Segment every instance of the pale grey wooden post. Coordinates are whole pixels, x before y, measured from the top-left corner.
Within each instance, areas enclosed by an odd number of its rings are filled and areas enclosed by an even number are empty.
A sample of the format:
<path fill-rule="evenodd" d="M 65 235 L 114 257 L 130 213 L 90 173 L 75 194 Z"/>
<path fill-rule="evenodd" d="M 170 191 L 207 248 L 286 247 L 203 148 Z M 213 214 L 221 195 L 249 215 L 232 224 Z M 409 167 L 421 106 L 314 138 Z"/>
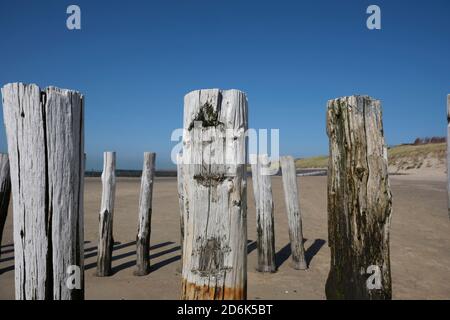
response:
<path fill-rule="evenodd" d="M 185 190 L 184 192 L 183 173 L 183 159 L 182 154 L 178 153 L 177 156 L 177 184 L 179 204 L 180 214 L 180 239 L 181 257 L 183 257 L 184 230 L 185 221 L 184 212 L 185 212 L 184 207 L 184 198 Z M 182 272 L 183 259 L 180 259 L 180 264 L 177 268 L 177 272 Z"/>
<path fill-rule="evenodd" d="M 113 224 L 114 208 L 116 184 L 116 177 L 115 173 L 116 167 L 116 152 L 104 152 L 104 163 L 102 175 L 102 193 L 101 208 L 99 218 L 99 239 L 98 244 L 97 267 L 96 275 L 100 277 L 110 276 L 112 272 L 111 266 L 112 262 L 112 255 L 114 242 L 113 233 Z"/>
<path fill-rule="evenodd" d="M 186 131 L 183 137 L 183 169 L 184 201 L 183 205 L 184 229 L 182 287 L 182 299 L 245 299 L 247 284 L 247 234 L 246 167 L 246 131 L 248 127 L 247 100 L 243 91 L 210 89 L 194 91 L 185 96 L 184 105 L 184 127 Z"/>
<path fill-rule="evenodd" d="M 15 286 L 17 299 L 84 299 L 84 275 L 83 256 L 84 252 L 83 223 L 84 129 L 84 109 L 83 96 L 78 92 L 50 87 L 43 90 L 32 84 L 12 83 L 4 86 L 2 90 L 4 119 L 6 130 L 10 163 L 13 198 L 15 262 Z"/>
<path fill-rule="evenodd" d="M 139 204 L 139 221 L 137 237 L 136 236 L 137 254 L 137 259 L 136 261 L 137 269 L 134 274 L 138 276 L 143 276 L 150 273 L 150 264 L 149 257 L 150 245 L 151 229 L 152 207 L 152 200 L 155 169 L 155 162 L 156 154 L 147 152 L 144 155 L 144 162 L 141 181 L 141 190 Z"/>
<path fill-rule="evenodd" d="M 270 172 L 270 162 L 267 154 L 257 155 L 256 163 L 251 164 L 252 172 L 252 178 L 256 212 L 257 244 L 257 250 L 258 260 L 257 271 L 262 272 L 276 272 L 275 249 L 274 216 L 274 208 L 272 192 L 272 186 Z"/>
<path fill-rule="evenodd" d="M 0 245 L 2 240 L 3 232 L 7 216 L 10 199 L 11 187 L 10 174 L 9 159 L 7 154 L 0 153 Z"/>
<path fill-rule="evenodd" d="M 305 257 L 305 252 L 303 242 L 302 219 L 299 202 L 297 179 L 295 164 L 293 157 L 290 156 L 280 157 L 280 161 L 282 172 L 282 178 L 285 197 L 286 212 L 288 216 L 289 230 L 289 235 L 291 244 L 292 260 L 292 266 L 294 269 L 303 270 L 307 269 L 307 265 Z"/>

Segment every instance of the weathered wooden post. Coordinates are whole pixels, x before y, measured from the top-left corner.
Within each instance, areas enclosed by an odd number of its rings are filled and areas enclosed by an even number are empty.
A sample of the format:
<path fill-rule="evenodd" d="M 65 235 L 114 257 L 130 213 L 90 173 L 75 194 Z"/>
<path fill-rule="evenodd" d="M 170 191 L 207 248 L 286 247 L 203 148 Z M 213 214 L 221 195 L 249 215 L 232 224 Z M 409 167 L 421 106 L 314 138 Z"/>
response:
<path fill-rule="evenodd" d="M 447 129 L 447 170 L 448 182 L 447 186 L 448 196 L 448 209 L 449 219 L 450 217 L 450 94 L 448 94 L 447 97 L 447 120 L 448 124 Z"/>
<path fill-rule="evenodd" d="M 291 244 L 292 260 L 292 268 L 299 270 L 303 270 L 307 269 L 307 265 L 305 257 L 305 252 L 303 242 L 302 219 L 299 204 L 297 178 L 295 163 L 293 157 L 290 156 L 280 157 L 280 162 L 282 170 L 282 178 L 285 197 L 285 203 L 288 217 L 289 229 L 289 235 Z"/>
<path fill-rule="evenodd" d="M 387 150 L 383 135 L 382 114 L 380 102 L 367 96 L 351 96 L 328 101 L 327 115 L 327 133 L 329 137 L 330 151 L 328 174 L 328 219 L 329 243 L 331 250 L 331 267 L 326 286 L 326 295 L 328 299 L 391 299 L 392 294 L 389 249 L 389 239 L 392 199 L 388 177 Z"/>
<path fill-rule="evenodd" d="M 49 87 L 41 91 L 38 86 L 19 83 L 6 84 L 2 89 L 4 118 L 7 136 L 13 198 L 14 228 L 15 279 L 16 299 L 84 299 L 84 274 L 83 257 L 84 253 L 83 216 L 83 205 L 82 201 L 84 168 L 84 109 L 83 96 L 78 92 Z"/>
<path fill-rule="evenodd" d="M 97 268 L 96 275 L 100 277 L 109 276 L 112 274 L 111 266 L 112 260 L 112 254 L 114 241 L 113 236 L 113 223 L 114 207 L 116 183 L 116 178 L 115 174 L 116 166 L 116 156 L 115 152 L 104 152 L 104 165 L 101 178 L 102 180 L 102 192 L 101 209 L 99 217 L 99 238 L 98 245 Z"/>
<path fill-rule="evenodd" d="M 141 181 L 141 190 L 139 204 L 139 220 L 138 231 L 136 239 L 137 264 L 137 269 L 134 274 L 138 276 L 143 276 L 150 273 L 150 265 L 149 258 L 150 244 L 151 228 L 152 206 L 152 199 L 155 170 L 155 161 L 156 153 L 144 153 L 144 162 Z"/>
<path fill-rule="evenodd" d="M 2 237 L 5 224 L 7 216 L 10 198 L 11 188 L 10 175 L 9 160 L 7 154 L 0 153 L 0 245 L 1 243 Z"/>
<path fill-rule="evenodd" d="M 178 153 L 180 154 L 177 154 L 177 185 L 179 202 L 180 214 L 180 239 L 181 257 L 183 257 L 184 230 L 184 193 L 185 193 L 183 189 L 184 188 L 183 181 L 183 161 L 182 154 Z M 183 259 L 180 259 L 180 264 L 178 268 L 177 266 L 177 271 L 180 272 L 182 271 Z"/>
<path fill-rule="evenodd" d="M 270 172 L 270 166 L 271 164 L 267 154 L 263 154 L 256 157 L 256 162 L 251 164 L 252 172 L 252 178 L 256 212 L 257 224 L 257 246 L 258 262 L 257 271 L 262 272 L 276 272 L 275 251 L 274 216 L 274 209 L 272 193 L 272 188 Z"/>
<path fill-rule="evenodd" d="M 243 91 L 210 89 L 191 92 L 185 96 L 183 149 L 184 223 L 182 287 L 182 299 L 245 299 L 247 284 L 247 225 L 246 221 L 247 211 L 246 186 L 246 133 L 248 125 L 247 100 Z"/>

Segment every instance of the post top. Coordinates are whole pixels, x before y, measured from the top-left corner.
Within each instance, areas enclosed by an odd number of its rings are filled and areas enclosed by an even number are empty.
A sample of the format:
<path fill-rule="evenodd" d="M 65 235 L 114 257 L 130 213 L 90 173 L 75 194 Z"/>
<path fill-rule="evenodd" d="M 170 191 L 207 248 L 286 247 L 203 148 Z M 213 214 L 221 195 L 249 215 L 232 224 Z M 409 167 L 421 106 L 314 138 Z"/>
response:
<path fill-rule="evenodd" d="M 39 87 L 37 84 L 33 83 L 28 84 L 21 82 L 14 82 L 12 83 L 8 83 L 4 85 L 3 84 L 2 91 L 9 88 L 29 87 L 39 91 L 42 92 L 47 92 L 47 93 L 51 91 L 57 92 L 65 95 L 74 94 L 80 95 L 82 98 L 83 96 L 79 91 L 75 90 L 65 89 L 54 86 L 50 86 L 43 88 Z"/>
<path fill-rule="evenodd" d="M 368 95 L 351 95 L 349 96 L 344 96 L 328 100 L 328 102 L 337 101 L 348 101 L 352 99 L 356 99 L 376 101 L 379 101 L 379 99 L 374 98 Z"/>
<path fill-rule="evenodd" d="M 185 96 L 186 97 L 193 94 L 199 94 L 203 92 L 218 93 L 228 93 L 226 92 L 232 93 L 230 92 L 241 94 L 245 96 L 246 96 L 245 92 L 242 91 L 238 89 L 224 89 L 214 88 L 210 88 L 208 89 L 199 89 L 188 92 Z"/>
<path fill-rule="evenodd" d="M 367 95 L 354 95 L 350 96 L 346 96 L 329 100 L 327 104 L 328 109 L 333 108 L 349 107 L 353 107 L 362 110 L 364 106 L 371 108 L 380 108 L 381 103 L 380 100 L 374 98 Z"/>
<path fill-rule="evenodd" d="M 285 156 L 280 156 L 280 160 L 294 160 L 294 157 L 290 155 L 283 155 Z"/>

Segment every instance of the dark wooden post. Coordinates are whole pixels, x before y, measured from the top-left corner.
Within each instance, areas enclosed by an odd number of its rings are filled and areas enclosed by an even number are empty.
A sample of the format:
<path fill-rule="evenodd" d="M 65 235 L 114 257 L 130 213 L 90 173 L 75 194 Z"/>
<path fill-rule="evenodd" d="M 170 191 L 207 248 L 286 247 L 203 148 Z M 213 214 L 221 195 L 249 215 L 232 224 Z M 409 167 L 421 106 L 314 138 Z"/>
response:
<path fill-rule="evenodd" d="M 150 263 L 149 258 L 150 244 L 151 228 L 152 206 L 152 199 L 155 168 L 155 161 L 156 153 L 144 153 L 144 163 L 141 181 L 141 189 L 139 205 L 139 218 L 138 233 L 136 238 L 137 254 L 137 262 L 136 260 L 137 269 L 134 274 L 138 276 L 143 276 L 150 273 Z"/>
<path fill-rule="evenodd" d="M 183 137 L 183 168 L 184 202 L 183 206 L 185 223 L 184 228 L 182 283 L 182 299 L 245 299 L 247 284 L 247 233 L 246 214 L 247 210 L 246 191 L 246 143 L 245 137 L 248 124 L 247 111 L 247 100 L 245 94 L 237 90 L 226 90 L 211 89 L 191 92 L 185 96 L 184 123 L 185 133 Z"/>
<path fill-rule="evenodd" d="M 331 250 L 331 268 L 326 285 L 326 295 L 328 299 L 391 299 L 392 294 L 389 249 L 389 237 L 392 200 L 388 177 L 387 150 L 383 135 L 382 115 L 380 102 L 367 96 L 350 96 L 329 101 L 327 113 L 327 132 L 330 144 L 330 153 L 328 175 L 328 217 L 329 243 Z"/>
<path fill-rule="evenodd" d="M 9 162 L 8 155 L 0 153 L 0 245 L 1 243 L 2 237 L 5 224 L 8 212 L 10 197 L 11 190 L 10 173 Z"/>
<path fill-rule="evenodd" d="M 16 299 L 48 299 L 63 300 L 84 298 L 84 274 L 83 257 L 84 253 L 83 216 L 84 132 L 83 96 L 78 92 L 50 87 L 41 91 L 38 86 L 14 83 L 5 85 L 2 90 L 4 118 L 7 136 L 13 198 L 14 226 L 15 278 Z"/>
<path fill-rule="evenodd" d="M 270 172 L 270 168 L 271 164 L 267 155 L 263 154 L 264 155 L 258 155 L 255 163 L 251 165 L 252 171 L 252 178 L 256 212 L 257 224 L 257 244 L 258 262 L 257 271 L 262 272 L 276 272 L 275 251 L 274 215 L 274 209 L 272 193 L 272 188 Z"/>

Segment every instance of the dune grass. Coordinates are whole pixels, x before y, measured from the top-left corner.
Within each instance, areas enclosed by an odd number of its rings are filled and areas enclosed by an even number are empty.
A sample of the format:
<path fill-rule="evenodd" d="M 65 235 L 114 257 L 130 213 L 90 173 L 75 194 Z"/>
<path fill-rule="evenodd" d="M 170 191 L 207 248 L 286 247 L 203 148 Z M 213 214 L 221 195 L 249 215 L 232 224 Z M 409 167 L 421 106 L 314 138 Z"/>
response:
<path fill-rule="evenodd" d="M 429 143 L 431 144 L 417 145 L 402 145 L 394 146 L 388 149 L 388 157 L 389 165 L 396 165 L 402 162 L 417 163 L 416 167 L 420 167 L 420 162 L 427 157 L 432 157 L 441 161 L 445 160 L 446 154 L 446 143 Z M 306 158 L 300 159 L 296 159 L 296 168 L 326 168 L 328 165 L 328 156 L 318 156 L 316 157 Z"/>
<path fill-rule="evenodd" d="M 415 158 L 429 156 L 433 156 L 439 159 L 445 157 L 446 153 L 446 143 L 434 143 L 436 144 L 414 145 L 401 145 L 393 147 L 388 150 L 388 158 L 390 162 L 402 158 L 408 157 L 409 158 Z"/>
<path fill-rule="evenodd" d="M 402 145 L 391 148 L 388 151 L 388 157 L 389 165 L 395 166 L 401 169 L 406 169 L 421 168 L 424 164 L 426 159 L 432 158 L 437 160 L 438 162 L 443 163 L 445 162 L 446 154 L 446 143 L 431 143 L 433 144 L 415 145 Z"/>
<path fill-rule="evenodd" d="M 301 159 L 296 159 L 295 163 L 297 168 L 324 168 L 328 166 L 328 156 L 318 156 L 314 157 Z"/>

